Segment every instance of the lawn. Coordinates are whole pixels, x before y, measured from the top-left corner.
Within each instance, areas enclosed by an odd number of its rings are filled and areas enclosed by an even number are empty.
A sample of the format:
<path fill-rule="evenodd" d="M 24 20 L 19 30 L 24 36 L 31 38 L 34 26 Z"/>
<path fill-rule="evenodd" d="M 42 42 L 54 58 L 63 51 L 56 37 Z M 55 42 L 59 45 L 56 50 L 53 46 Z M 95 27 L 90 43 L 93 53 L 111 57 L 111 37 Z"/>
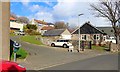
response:
<path fill-rule="evenodd" d="M 26 58 L 26 57 L 28 53 L 22 48 L 20 48 L 17 53 L 17 57 L 18 59 L 22 59 Z M 12 53 L 11 59 L 14 59 L 14 53 Z"/>
<path fill-rule="evenodd" d="M 17 36 L 13 33 L 10 33 L 10 36 Z"/>
<path fill-rule="evenodd" d="M 106 48 L 101 46 L 92 45 L 92 49 L 94 50 L 105 51 L 104 49 Z"/>
<path fill-rule="evenodd" d="M 36 35 L 30 35 L 32 36 L 28 35 L 26 36 L 21 37 L 21 40 L 32 44 L 43 45 L 41 41 L 40 40 L 36 40 Z M 40 37 L 40 36 L 39 35 L 39 37 Z"/>

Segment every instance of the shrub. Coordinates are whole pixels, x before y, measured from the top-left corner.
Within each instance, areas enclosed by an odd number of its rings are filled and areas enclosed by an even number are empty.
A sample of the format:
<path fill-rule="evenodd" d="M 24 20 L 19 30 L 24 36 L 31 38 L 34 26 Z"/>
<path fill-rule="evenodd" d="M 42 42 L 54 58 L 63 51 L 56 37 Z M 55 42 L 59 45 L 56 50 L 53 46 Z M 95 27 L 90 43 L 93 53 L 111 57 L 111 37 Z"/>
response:
<path fill-rule="evenodd" d="M 40 35 L 40 33 L 35 30 L 29 29 L 27 29 L 25 30 L 26 34 L 31 35 Z"/>
<path fill-rule="evenodd" d="M 26 27 L 28 29 L 37 30 L 37 26 L 35 25 L 27 24 Z"/>

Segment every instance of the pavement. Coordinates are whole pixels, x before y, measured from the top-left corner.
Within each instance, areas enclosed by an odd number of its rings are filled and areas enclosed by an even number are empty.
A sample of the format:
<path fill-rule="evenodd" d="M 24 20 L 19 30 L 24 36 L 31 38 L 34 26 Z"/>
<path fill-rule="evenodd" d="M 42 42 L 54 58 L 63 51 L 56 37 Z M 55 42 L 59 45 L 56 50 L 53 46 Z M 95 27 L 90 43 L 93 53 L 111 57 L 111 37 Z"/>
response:
<path fill-rule="evenodd" d="M 63 48 L 56 47 L 42 46 L 37 45 L 28 43 L 26 42 L 21 41 L 19 38 L 21 36 L 14 36 L 16 37 L 11 37 L 12 40 L 16 40 L 18 42 L 22 45 L 22 49 L 23 48 L 27 51 L 29 55 L 28 54 L 27 58 L 22 61 L 18 61 L 18 63 L 19 63 L 27 68 L 27 70 L 43 70 L 48 68 L 57 66 L 62 65 L 73 62 L 81 60 L 87 59 L 98 56 L 103 55 L 107 55 L 111 53 L 107 52 L 103 52 L 86 49 L 83 53 L 82 51 L 80 52 L 74 51 L 76 52 L 68 52 L 67 49 Z"/>

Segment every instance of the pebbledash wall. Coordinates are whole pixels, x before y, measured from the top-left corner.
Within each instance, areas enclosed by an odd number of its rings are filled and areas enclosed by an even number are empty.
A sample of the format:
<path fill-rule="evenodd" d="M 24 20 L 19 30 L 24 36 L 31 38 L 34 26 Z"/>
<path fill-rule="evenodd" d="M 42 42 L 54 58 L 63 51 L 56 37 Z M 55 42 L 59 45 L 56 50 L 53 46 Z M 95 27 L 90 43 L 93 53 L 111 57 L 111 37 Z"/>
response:
<path fill-rule="evenodd" d="M 111 52 L 119 52 L 120 50 L 120 44 L 117 44 L 111 43 L 110 49 L 111 47 Z"/>
<path fill-rule="evenodd" d="M 8 2 L 0 2 L 0 59 L 7 60 L 11 59 L 10 58 L 10 40 L 9 36 L 10 26 L 10 20 L 9 22 L 10 14 L 10 3 Z"/>

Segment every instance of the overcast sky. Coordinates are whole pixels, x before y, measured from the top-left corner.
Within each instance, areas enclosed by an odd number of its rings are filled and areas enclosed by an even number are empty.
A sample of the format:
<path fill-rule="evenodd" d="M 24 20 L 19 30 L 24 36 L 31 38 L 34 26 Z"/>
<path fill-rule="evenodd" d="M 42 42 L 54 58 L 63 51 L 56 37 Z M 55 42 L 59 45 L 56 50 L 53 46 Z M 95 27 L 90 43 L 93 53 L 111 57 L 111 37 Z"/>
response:
<path fill-rule="evenodd" d="M 110 25 L 107 20 L 106 20 L 102 18 L 98 18 L 96 17 L 92 14 L 93 12 L 90 7 L 90 4 L 97 4 L 98 2 L 98 0 L 37 0 L 37 2 L 36 2 L 33 0 L 16 0 L 18 1 L 11 0 L 11 5 L 10 3 L 11 7 L 10 5 L 11 9 L 11 12 L 15 13 L 18 16 L 25 16 L 29 18 L 30 19 L 34 18 L 39 20 L 43 20 L 47 22 L 51 22 L 53 23 L 57 21 L 63 21 L 67 23 L 68 22 L 70 26 L 76 26 L 81 25 L 87 21 L 90 21 L 92 25 L 97 26 L 108 26 Z M 79 16 L 79 24 L 78 21 L 78 14 L 81 14 L 82 13 L 85 15 Z"/>

